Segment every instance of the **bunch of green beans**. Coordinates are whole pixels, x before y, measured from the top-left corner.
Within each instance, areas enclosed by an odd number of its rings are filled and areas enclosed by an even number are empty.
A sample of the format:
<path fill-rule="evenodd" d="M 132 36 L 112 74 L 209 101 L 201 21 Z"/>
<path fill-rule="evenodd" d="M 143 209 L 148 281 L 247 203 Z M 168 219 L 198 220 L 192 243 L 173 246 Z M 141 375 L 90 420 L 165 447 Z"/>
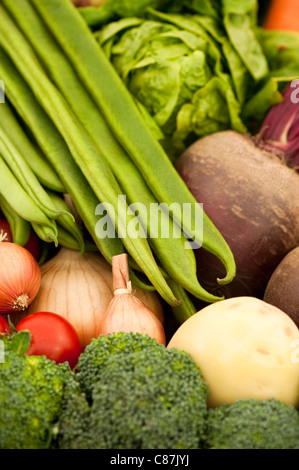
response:
<path fill-rule="evenodd" d="M 148 187 L 139 171 L 122 147 L 114 137 L 98 108 L 85 88 L 81 86 L 80 81 L 75 71 L 52 37 L 48 30 L 41 22 L 37 13 L 28 0 L 23 0 L 21 4 L 4 0 L 4 4 L 12 14 L 19 27 L 26 36 L 49 74 L 68 102 L 73 111 L 84 126 L 110 165 L 123 191 L 132 205 L 136 200 L 146 208 L 146 214 L 150 214 L 150 205 L 159 203 Z M 177 238 L 163 238 L 157 233 L 149 240 L 153 250 L 160 261 L 161 265 L 173 279 L 195 296 L 199 296 L 208 301 L 216 300 L 201 288 L 196 275 L 196 263 L 193 250 L 185 248 L 186 238 L 182 235 L 178 234 Z M 145 217 L 145 212 L 141 211 L 139 217 L 143 225 L 147 227 L 148 232 L 152 229 L 149 217 Z M 167 221 L 169 225 L 169 232 L 173 234 L 176 228 L 172 220 Z M 169 218 L 166 212 L 161 212 L 162 224 Z M 176 253 L 175 258 L 172 253 Z"/>
<path fill-rule="evenodd" d="M 68 206 L 65 202 L 62 194 L 64 187 L 54 170 L 41 155 L 39 149 L 35 147 L 16 118 L 10 103 L 6 102 L 0 106 L 0 209 L 10 225 L 13 241 L 22 246 L 26 245 L 32 228 L 42 241 L 48 243 L 54 242 L 56 246 L 60 244 L 67 247 L 77 249 L 82 253 L 85 248 L 85 243 L 81 232 Z"/>
<path fill-rule="evenodd" d="M 3 0 L 0 7 L 0 77 L 5 82 L 7 94 L 13 109 L 0 110 L 7 124 L 0 129 L 0 172 L 4 175 L 0 181 L 0 192 L 16 213 L 21 194 L 26 211 L 25 220 L 29 220 L 40 238 L 83 250 L 84 242 L 80 230 L 74 229 L 59 192 L 66 192 L 70 195 L 81 218 L 97 247 L 110 263 L 112 257 L 125 251 L 129 254 L 132 282 L 138 281 L 137 271 L 144 273 L 150 282 L 143 287 L 154 288 L 173 309 L 180 323 L 196 312 L 189 294 L 207 302 L 221 300 L 204 290 L 197 279 L 195 257 L 192 249 L 186 249 L 187 236 L 219 258 L 227 269 L 227 275 L 220 283 L 228 283 L 235 277 L 234 257 L 225 241 L 188 190 L 160 145 L 151 133 L 133 99 L 102 51 L 80 15 L 68 0 L 17 0 Z M 170 222 L 170 234 L 179 231 L 180 235 L 166 239 L 158 234 L 148 240 L 146 236 L 134 237 L 126 230 L 130 221 L 136 218 L 131 206 L 141 204 L 147 209 L 153 204 L 163 202 L 170 205 L 190 203 L 203 219 L 203 233 L 193 233 L 194 219 L 188 213 L 181 221 L 182 213 L 174 208 Z M 115 210 L 118 237 L 99 239 L 96 234 L 97 216 L 95 210 L 99 203 L 109 203 Z M 7 125 L 13 119 L 13 126 L 18 125 L 14 112 L 28 127 L 36 142 L 36 147 L 30 142 L 22 145 L 23 134 L 16 128 L 17 140 L 13 143 L 11 138 L 14 127 Z M 2 193 L 6 178 L 19 190 L 16 199 Z M 139 220 L 144 230 L 151 230 L 151 220 L 140 211 Z M 121 194 L 126 194 L 127 202 L 123 210 L 118 212 L 118 199 Z M 29 145 L 33 159 L 28 159 Z M 161 218 L 170 217 L 165 211 Z M 43 171 L 39 165 L 48 166 Z"/>

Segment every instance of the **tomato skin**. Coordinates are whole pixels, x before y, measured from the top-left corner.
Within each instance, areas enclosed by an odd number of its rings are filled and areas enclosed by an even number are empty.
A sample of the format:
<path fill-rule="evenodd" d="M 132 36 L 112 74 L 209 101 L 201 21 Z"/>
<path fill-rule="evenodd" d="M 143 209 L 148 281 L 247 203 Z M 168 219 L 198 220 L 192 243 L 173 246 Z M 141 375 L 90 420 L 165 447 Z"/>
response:
<path fill-rule="evenodd" d="M 16 327 L 16 331 L 29 330 L 31 334 L 31 344 L 27 354 L 30 355 L 43 355 L 57 363 L 69 362 L 71 369 L 75 367 L 78 361 L 79 356 L 82 351 L 78 334 L 73 326 L 63 317 L 55 313 L 49 312 L 37 312 L 29 315 L 21 320 Z"/>
<path fill-rule="evenodd" d="M 11 333 L 11 329 L 9 324 L 6 318 L 2 315 L 0 315 L 0 334 L 3 333 Z"/>

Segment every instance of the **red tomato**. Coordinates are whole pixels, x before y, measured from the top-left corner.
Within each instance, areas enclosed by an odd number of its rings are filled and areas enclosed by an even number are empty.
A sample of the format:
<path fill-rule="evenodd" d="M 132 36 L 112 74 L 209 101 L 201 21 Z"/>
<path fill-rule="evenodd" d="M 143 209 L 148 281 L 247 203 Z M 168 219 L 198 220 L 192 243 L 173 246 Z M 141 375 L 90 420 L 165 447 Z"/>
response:
<path fill-rule="evenodd" d="M 20 321 L 16 327 L 16 331 L 29 330 L 32 336 L 30 348 L 27 352 L 28 355 L 44 355 L 57 363 L 69 362 L 71 368 L 75 367 L 78 361 L 79 356 L 81 353 L 81 349 L 79 337 L 74 327 L 64 318 L 56 313 L 48 312 L 38 312 L 29 315 Z"/>
<path fill-rule="evenodd" d="M 11 333 L 11 329 L 9 324 L 6 318 L 2 315 L 0 315 L 0 334 L 3 333 Z"/>
<path fill-rule="evenodd" d="M 39 239 L 35 233 L 31 229 L 30 235 L 28 241 L 24 247 L 25 248 L 34 256 L 36 260 L 38 260 L 40 256 L 40 244 Z M 13 239 L 11 231 L 9 224 L 5 219 L 1 218 L 0 221 L 0 234 L 2 230 L 3 232 L 4 237 L 6 234 L 6 238 L 2 241 L 13 242 Z"/>

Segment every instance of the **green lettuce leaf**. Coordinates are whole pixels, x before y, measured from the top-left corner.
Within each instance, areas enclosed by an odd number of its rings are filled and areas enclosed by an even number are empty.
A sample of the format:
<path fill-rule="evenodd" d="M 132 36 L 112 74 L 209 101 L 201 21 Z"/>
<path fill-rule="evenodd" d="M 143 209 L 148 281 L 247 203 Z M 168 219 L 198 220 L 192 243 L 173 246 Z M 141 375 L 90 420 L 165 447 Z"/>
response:
<path fill-rule="evenodd" d="M 155 136 L 162 144 L 172 159 L 198 138 L 221 130 L 232 129 L 242 133 L 255 130 L 271 107 L 281 101 L 283 87 L 291 80 L 299 77 L 299 34 L 274 31 L 266 31 L 258 26 L 258 0 L 182 0 L 178 2 L 167 0 L 140 0 L 136 1 L 106 0 L 101 8 L 102 19 L 109 16 L 110 20 L 104 20 L 94 33 L 100 45 L 133 96 L 140 111 Z"/>

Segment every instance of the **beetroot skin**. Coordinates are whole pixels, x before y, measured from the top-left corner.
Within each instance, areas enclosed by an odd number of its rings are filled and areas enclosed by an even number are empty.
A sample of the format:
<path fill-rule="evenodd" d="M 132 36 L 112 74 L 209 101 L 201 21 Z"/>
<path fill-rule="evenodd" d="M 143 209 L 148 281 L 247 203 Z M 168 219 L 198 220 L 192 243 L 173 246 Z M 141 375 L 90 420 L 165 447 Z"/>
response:
<path fill-rule="evenodd" d="M 237 272 L 235 279 L 228 286 L 220 286 L 216 279 L 225 274 L 222 264 L 212 255 L 201 249 L 195 250 L 198 267 L 198 277 L 203 287 L 213 294 L 229 297 L 248 295 L 262 298 L 269 278 L 277 266 L 287 253 L 299 244 L 299 176 L 295 169 L 288 167 L 285 162 L 271 151 L 260 148 L 253 137 L 232 131 L 224 131 L 200 139 L 188 148 L 177 161 L 176 168 L 198 202 L 203 204 L 204 210 L 227 241 L 235 257 Z"/>

